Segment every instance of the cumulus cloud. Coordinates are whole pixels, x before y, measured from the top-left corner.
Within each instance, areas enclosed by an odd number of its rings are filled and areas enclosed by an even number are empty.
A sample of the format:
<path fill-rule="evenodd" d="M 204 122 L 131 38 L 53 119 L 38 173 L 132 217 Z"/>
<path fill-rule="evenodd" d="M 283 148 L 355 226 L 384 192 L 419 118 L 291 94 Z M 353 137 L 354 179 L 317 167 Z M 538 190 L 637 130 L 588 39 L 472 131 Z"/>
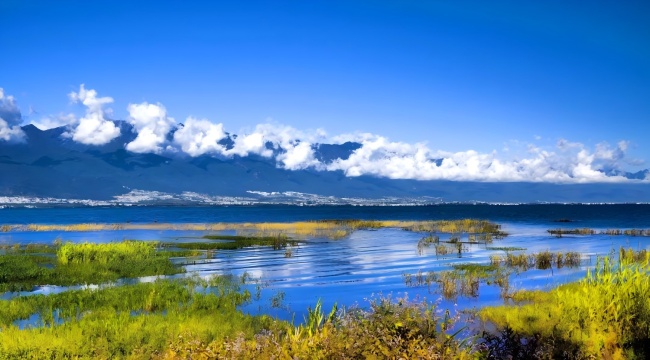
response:
<path fill-rule="evenodd" d="M 0 87 L 0 140 L 12 142 L 21 142 L 25 140 L 25 135 L 20 126 L 22 119 L 22 115 L 13 96 L 4 94 L 4 89 Z"/>
<path fill-rule="evenodd" d="M 79 92 L 71 92 L 69 95 L 70 100 L 75 103 L 82 103 L 86 108 L 86 112 L 84 116 L 76 121 L 72 126 L 71 132 L 69 134 L 74 141 L 89 145 L 103 145 L 108 143 L 120 135 L 120 129 L 111 121 L 105 118 L 106 111 L 104 106 L 113 102 L 112 97 L 98 97 L 96 91 L 92 89 L 86 90 L 84 84 L 81 84 Z"/>
<path fill-rule="evenodd" d="M 175 123 L 174 119 L 167 116 L 166 108 L 161 104 L 151 104 L 144 102 L 140 104 L 129 104 L 127 109 L 129 113 L 128 122 L 132 125 L 137 133 L 136 138 L 125 146 L 127 150 L 138 153 L 146 153 L 151 152 L 156 153 L 160 153 L 163 149 L 162 145 L 166 142 L 166 137 Z"/>
<path fill-rule="evenodd" d="M 182 151 L 194 157 L 210 153 L 219 154 L 223 154 L 226 150 L 224 146 L 218 143 L 227 136 L 221 123 L 215 124 L 205 119 L 196 119 L 192 117 L 188 117 L 183 125 L 179 129 L 175 131 L 173 138 L 174 143 L 180 146 Z"/>
<path fill-rule="evenodd" d="M 326 133 L 321 128 L 309 133 L 305 133 L 289 126 L 267 123 L 257 125 L 252 132 L 236 138 L 233 148 L 224 152 L 225 155 L 233 155 L 246 156 L 250 154 L 257 154 L 266 157 L 271 157 L 276 153 L 276 161 L 284 168 L 288 170 L 298 170 L 313 166 L 316 167 L 320 165 L 315 158 L 314 152 L 312 144 L 319 140 L 325 139 Z"/>
<path fill-rule="evenodd" d="M 212 154 L 225 157 L 257 155 L 269 158 L 275 158 L 279 166 L 288 170 L 298 170 L 321 165 L 315 157 L 312 144 L 319 139 L 323 139 L 326 135 L 323 130 L 319 129 L 312 133 L 305 133 L 289 126 L 267 123 L 257 125 L 252 131 L 244 131 L 238 136 L 232 136 L 232 146 L 226 147 L 218 142 L 227 137 L 223 124 L 215 124 L 205 119 L 200 120 L 189 117 L 184 124 L 174 133 L 174 143 L 179 146 L 182 151 L 194 157 L 206 154 Z"/>

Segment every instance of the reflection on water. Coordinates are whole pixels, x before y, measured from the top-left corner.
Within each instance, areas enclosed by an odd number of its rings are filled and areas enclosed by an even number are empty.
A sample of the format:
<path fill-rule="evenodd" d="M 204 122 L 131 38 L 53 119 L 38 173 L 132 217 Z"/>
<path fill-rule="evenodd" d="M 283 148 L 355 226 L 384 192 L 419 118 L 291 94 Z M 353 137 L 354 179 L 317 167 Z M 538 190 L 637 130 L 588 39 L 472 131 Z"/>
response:
<path fill-rule="evenodd" d="M 435 284 L 430 291 L 428 286 L 406 286 L 403 275 L 450 270 L 453 264 L 470 263 L 490 264 L 490 255 L 504 255 L 504 250 L 489 250 L 489 246 L 526 248 L 526 253 L 545 251 L 574 251 L 582 254 L 581 267 L 544 270 L 533 269 L 510 274 L 509 289 L 546 289 L 581 278 L 589 267 L 595 265 L 597 256 L 606 255 L 622 246 L 637 249 L 650 249 L 650 237 L 596 235 L 555 237 L 547 234 L 548 224 L 505 223 L 502 228 L 511 235 L 490 244 L 466 244 L 460 258 L 456 252 L 437 256 L 433 248 L 418 249 L 418 242 L 425 235 L 396 229 L 384 229 L 369 231 L 358 231 L 340 240 L 313 238 L 291 248 L 291 256 L 287 257 L 284 250 L 274 250 L 269 247 L 254 247 L 235 250 L 212 251 L 211 257 L 186 266 L 188 274 L 196 273 L 202 276 L 217 274 L 249 275 L 256 280 L 247 285 L 253 295 L 262 287 L 261 299 L 246 306 L 245 310 L 253 313 L 264 312 L 284 319 L 301 321 L 307 308 L 322 299 L 324 308 L 328 309 L 336 303 L 349 306 L 354 304 L 365 305 L 364 299 L 380 292 L 397 296 L 407 292 L 410 298 L 419 297 L 435 300 L 440 298 Z M 179 231 L 120 230 L 100 232 L 22 232 L 0 233 L 0 243 L 51 243 L 56 239 L 75 242 L 106 242 L 130 239 L 171 242 L 195 241 L 208 232 L 196 231 Z M 476 298 L 460 297 L 456 300 L 441 300 L 442 306 L 465 308 L 503 303 L 498 286 L 481 283 Z M 68 288 L 43 286 L 35 289 L 34 293 L 50 293 L 63 291 Z M 157 277 L 148 277 L 130 281 L 153 281 Z M 3 298 L 16 295 L 4 294 Z"/>

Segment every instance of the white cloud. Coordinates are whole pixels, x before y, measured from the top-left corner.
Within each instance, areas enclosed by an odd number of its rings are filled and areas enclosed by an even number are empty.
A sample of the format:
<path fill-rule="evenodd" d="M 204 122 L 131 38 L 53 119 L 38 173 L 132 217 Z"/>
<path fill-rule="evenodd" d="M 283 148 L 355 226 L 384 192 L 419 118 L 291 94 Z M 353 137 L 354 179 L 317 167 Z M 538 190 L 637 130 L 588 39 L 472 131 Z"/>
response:
<path fill-rule="evenodd" d="M 430 149 L 425 143 L 412 144 L 392 141 L 385 137 L 369 133 L 342 134 L 328 138 L 324 130 L 303 131 L 276 123 L 263 123 L 232 136 L 232 147 L 219 143 L 228 137 L 223 124 L 190 117 L 174 131 L 172 140 L 168 142 L 168 136 L 174 129 L 175 123 L 162 104 L 145 103 L 128 105 L 129 116 L 127 120 L 137 132 L 136 139 L 126 145 L 127 150 L 140 153 L 168 151 L 173 152 L 181 151 L 193 157 L 205 155 L 228 157 L 257 155 L 274 160 L 277 166 L 289 170 L 312 168 L 321 171 L 342 171 L 348 176 L 366 175 L 399 179 L 497 182 L 506 181 L 572 183 L 629 181 L 622 176 L 625 167 L 641 165 L 641 160 L 630 159 L 627 155 L 630 144 L 623 140 L 612 146 L 603 142 L 590 148 L 581 143 L 560 139 L 554 146 L 546 147 L 535 144 L 512 140 L 506 143 L 502 152 L 479 153 L 473 150 L 450 152 Z M 98 97 L 95 90 L 86 90 L 82 84 L 79 91 L 69 94 L 71 100 L 86 105 L 86 114 L 78 120 L 71 114 L 45 118 L 33 123 L 43 129 L 70 123 L 70 137 L 81 143 L 99 145 L 107 143 L 119 135 L 120 131 L 112 121 L 106 119 L 107 105 L 114 101 L 109 97 Z M 0 90 L 0 140 L 15 140 L 25 136 L 19 126 L 22 118 L 14 99 Z M 323 163 L 318 160 L 314 150 L 315 144 L 341 144 L 350 141 L 362 145 L 347 156 Z M 538 135 L 534 140 L 542 140 Z"/>
<path fill-rule="evenodd" d="M 302 142 L 292 147 L 291 147 L 284 153 L 279 154 L 276 159 L 282 163 L 284 168 L 290 170 L 298 170 L 307 168 L 312 166 L 316 166 L 320 163 L 318 161 L 314 156 L 314 152 L 310 143 Z"/>
<path fill-rule="evenodd" d="M 62 113 L 58 115 L 54 115 L 43 117 L 39 120 L 34 120 L 30 123 L 32 124 L 41 130 L 46 130 L 58 127 L 71 125 L 76 123 L 76 118 L 74 114 L 64 114 Z"/>
<path fill-rule="evenodd" d="M 215 124 L 205 119 L 196 119 L 188 116 L 183 126 L 178 129 L 174 134 L 173 138 L 175 143 L 180 145 L 182 151 L 194 157 L 210 153 L 219 154 L 223 154 L 226 150 L 224 146 L 218 143 L 218 142 L 226 137 L 222 123 Z"/>
<path fill-rule="evenodd" d="M 94 89 L 86 90 L 84 84 L 81 84 L 79 92 L 72 92 L 68 95 L 71 101 L 76 103 L 80 102 L 87 108 L 85 115 L 73 124 L 70 135 L 74 141 L 90 145 L 103 145 L 108 143 L 120 135 L 120 130 L 112 121 L 105 119 L 105 113 L 104 106 L 113 102 L 112 97 L 97 97 L 97 93 Z"/>
<path fill-rule="evenodd" d="M 256 125 L 255 130 L 250 133 L 240 136 L 235 139 L 233 148 L 223 153 L 228 156 L 233 155 L 246 156 L 250 154 L 255 154 L 267 157 L 271 157 L 276 153 L 276 161 L 284 168 L 290 170 L 295 170 L 302 169 L 313 166 L 318 168 L 320 164 L 315 158 L 312 144 L 325 139 L 326 133 L 323 129 L 318 129 L 313 132 L 305 133 L 289 126 L 269 123 Z"/>
<path fill-rule="evenodd" d="M 137 137 L 131 142 L 126 145 L 127 150 L 138 153 L 145 153 L 149 152 L 158 153 L 162 151 L 162 146 L 166 141 L 166 137 L 175 123 L 174 119 L 167 116 L 165 107 L 161 104 L 151 104 L 144 102 L 140 104 L 129 104 L 128 108 L 129 116 L 128 121 L 134 128 L 137 133 Z"/>
<path fill-rule="evenodd" d="M 348 176 L 371 175 L 396 179 L 474 181 L 515 181 L 569 183 L 627 181 L 621 176 L 609 176 L 603 173 L 599 165 L 602 160 L 621 159 L 624 155 L 614 155 L 624 147 L 620 145 L 614 151 L 601 145 L 595 152 L 591 152 L 582 144 L 562 140 L 557 143 L 558 153 L 529 145 L 529 157 L 506 161 L 499 159 L 497 152 L 481 153 L 471 150 L 453 153 L 441 151 L 433 152 L 424 144 L 413 145 L 399 142 L 391 142 L 379 135 L 362 141 L 362 147 L 358 149 L 346 160 L 338 159 L 325 166 L 329 170 L 342 170 Z"/>
<path fill-rule="evenodd" d="M 22 119 L 22 115 L 13 96 L 4 94 L 4 89 L 0 87 L 0 140 L 11 142 L 21 142 L 25 140 L 25 135 L 20 126 Z"/>

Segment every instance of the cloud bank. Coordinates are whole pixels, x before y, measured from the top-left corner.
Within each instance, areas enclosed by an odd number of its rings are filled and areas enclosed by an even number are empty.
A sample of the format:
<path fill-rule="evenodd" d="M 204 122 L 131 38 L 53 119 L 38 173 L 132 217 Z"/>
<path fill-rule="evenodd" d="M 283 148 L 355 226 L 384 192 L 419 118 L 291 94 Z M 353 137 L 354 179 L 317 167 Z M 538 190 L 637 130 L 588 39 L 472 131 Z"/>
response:
<path fill-rule="evenodd" d="M 17 142 L 21 142 L 25 140 L 25 135 L 20 126 L 22 119 L 22 114 L 18 108 L 14 97 L 10 95 L 5 95 L 3 88 L 0 88 L 0 141 Z"/>
<path fill-rule="evenodd" d="M 641 161 L 628 158 L 627 151 L 630 144 L 623 140 L 612 146 L 603 142 L 592 147 L 560 138 L 553 146 L 543 147 L 528 143 L 526 150 L 513 158 L 511 153 L 490 152 L 482 153 L 472 150 L 453 152 L 432 149 L 425 143 L 414 144 L 392 141 L 385 137 L 371 133 L 343 134 L 329 137 L 322 129 L 302 131 L 289 126 L 272 123 L 260 124 L 253 128 L 239 131 L 238 135 L 228 134 L 223 123 L 214 123 L 207 119 L 187 117 L 183 123 L 176 123 L 163 104 L 143 102 L 126 106 L 129 115 L 126 121 L 131 125 L 136 136 L 132 141 L 123 143 L 125 149 L 135 153 L 182 154 L 192 157 L 209 156 L 230 158 L 235 157 L 258 156 L 274 160 L 278 167 L 288 170 L 312 169 L 318 171 L 339 171 L 350 177 L 369 175 L 394 179 L 501 182 L 542 182 L 565 183 L 620 182 L 630 181 L 622 169 L 626 167 L 642 165 Z M 69 99 L 85 106 L 85 114 L 77 120 L 73 114 L 46 118 L 34 123 L 43 127 L 65 124 L 68 128 L 66 135 L 79 143 L 98 146 L 106 144 L 120 137 L 120 127 L 106 116 L 111 111 L 105 107 L 113 102 L 112 97 L 99 97 L 95 90 L 88 89 L 82 84 L 78 92 L 69 93 Z M 19 126 L 22 118 L 13 97 L 4 95 L 0 88 L 0 140 L 24 140 L 24 134 Z M 357 145 L 346 154 L 327 158 L 319 155 L 319 144 L 341 144 L 354 141 Z M 650 181 L 650 176 L 646 174 L 644 179 L 634 181 Z"/>

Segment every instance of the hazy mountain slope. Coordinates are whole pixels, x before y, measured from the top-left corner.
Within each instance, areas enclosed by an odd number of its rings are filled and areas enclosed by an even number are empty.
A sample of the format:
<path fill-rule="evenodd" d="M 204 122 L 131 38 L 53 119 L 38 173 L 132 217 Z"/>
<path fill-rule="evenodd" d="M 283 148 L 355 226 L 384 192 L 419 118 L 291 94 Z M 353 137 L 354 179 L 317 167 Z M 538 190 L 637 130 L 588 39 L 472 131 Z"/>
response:
<path fill-rule="evenodd" d="M 134 138 L 130 125 L 118 121 L 122 135 L 105 146 L 92 146 L 79 144 L 61 135 L 66 131 L 62 128 L 42 131 L 31 125 L 22 127 L 28 137 L 25 144 L 0 143 L 0 196 L 26 195 L 65 198 L 107 199 L 134 189 L 163 191 L 173 193 L 189 191 L 213 195 L 244 196 L 248 190 L 272 192 L 295 191 L 329 196 L 378 198 L 385 197 L 438 197 L 445 201 L 529 202 L 538 201 L 565 202 L 650 202 L 650 186 L 646 184 L 586 184 L 564 185 L 541 183 L 498 183 L 398 180 L 367 176 L 347 177 L 341 172 L 316 171 L 312 169 L 295 171 L 285 170 L 277 167 L 274 160 L 259 156 L 235 157 L 226 160 L 207 156 L 191 157 L 179 154 L 137 154 L 126 151 L 123 146 Z M 345 143 L 340 145 L 322 144 L 315 148 L 316 158 L 325 162 L 340 158 L 345 159 L 361 145 L 354 143 Z M 640 174 L 629 174 L 636 177 Z"/>

